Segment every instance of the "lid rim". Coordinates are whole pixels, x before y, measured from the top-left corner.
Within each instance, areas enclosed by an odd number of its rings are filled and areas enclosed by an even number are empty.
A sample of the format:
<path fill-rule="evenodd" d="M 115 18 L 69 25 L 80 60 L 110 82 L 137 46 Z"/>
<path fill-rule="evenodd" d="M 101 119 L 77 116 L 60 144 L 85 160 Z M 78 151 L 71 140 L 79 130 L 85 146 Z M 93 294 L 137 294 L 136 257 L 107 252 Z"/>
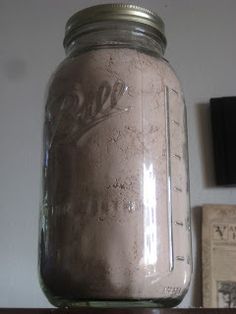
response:
<path fill-rule="evenodd" d="M 109 4 L 103 4 L 91 6 L 81 10 L 73 14 L 68 20 L 66 24 L 66 27 L 75 19 L 80 15 L 88 13 L 92 11 L 97 14 L 100 13 L 107 11 L 110 13 L 116 9 L 116 11 L 125 12 L 125 10 L 132 10 L 141 13 L 145 13 L 159 20 L 163 25 L 164 27 L 164 23 L 163 21 L 159 15 L 153 11 L 136 5 L 130 4 L 115 3 L 111 3 Z"/>

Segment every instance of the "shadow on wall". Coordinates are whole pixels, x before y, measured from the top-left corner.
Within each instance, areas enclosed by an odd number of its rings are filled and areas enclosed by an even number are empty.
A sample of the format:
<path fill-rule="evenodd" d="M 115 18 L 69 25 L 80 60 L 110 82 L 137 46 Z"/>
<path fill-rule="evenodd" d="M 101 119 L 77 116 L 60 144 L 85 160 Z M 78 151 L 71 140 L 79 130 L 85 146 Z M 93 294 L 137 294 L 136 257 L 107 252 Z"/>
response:
<path fill-rule="evenodd" d="M 196 105 L 196 111 L 198 136 L 200 140 L 200 150 L 199 154 L 201 159 L 201 163 L 203 176 L 203 183 L 205 188 L 216 187 L 215 179 L 214 166 L 213 144 L 212 139 L 212 132 L 210 112 L 210 103 L 200 103 Z M 192 279 L 194 283 L 192 286 L 192 302 L 191 302 L 194 307 L 198 307 L 202 306 L 202 272 L 201 249 L 201 244 L 202 242 L 201 237 L 202 215 L 202 209 L 200 206 L 192 208 L 192 238 L 198 240 L 194 242 L 196 246 L 194 250 L 196 253 L 193 264 L 193 275 Z"/>
<path fill-rule="evenodd" d="M 203 175 L 203 179 L 204 187 L 216 187 L 214 171 L 213 145 L 212 140 L 212 130 L 211 126 L 210 107 L 210 103 L 200 103 L 196 105 L 198 129 L 198 134 L 200 141 L 200 152 L 201 160 Z"/>
<path fill-rule="evenodd" d="M 21 58 L 12 58 L 8 60 L 7 60 L 2 69 L 3 73 L 7 78 L 10 81 L 14 81 L 19 80 L 23 78 L 27 75 L 27 64 L 25 60 Z"/>
<path fill-rule="evenodd" d="M 196 245 L 195 249 L 196 255 L 193 262 L 193 272 L 192 281 L 193 279 L 194 283 L 192 286 L 192 300 L 191 305 L 195 307 L 199 307 L 202 306 L 202 270 L 201 263 L 202 265 L 201 258 L 201 243 L 202 241 L 201 236 L 202 214 L 202 208 L 200 207 L 195 207 L 193 208 L 192 209 L 192 238 L 198 239 L 197 240 L 195 245 Z"/>

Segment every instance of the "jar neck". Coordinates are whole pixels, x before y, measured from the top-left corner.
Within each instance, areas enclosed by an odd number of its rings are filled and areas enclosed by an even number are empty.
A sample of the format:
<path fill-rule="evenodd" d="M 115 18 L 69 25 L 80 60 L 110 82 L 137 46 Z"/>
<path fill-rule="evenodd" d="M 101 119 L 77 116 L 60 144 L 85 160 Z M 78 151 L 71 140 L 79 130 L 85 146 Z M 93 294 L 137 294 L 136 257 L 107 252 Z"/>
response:
<path fill-rule="evenodd" d="M 151 27 L 130 22 L 125 22 L 121 21 L 117 22 L 99 22 L 83 26 L 74 34 L 73 39 L 68 43 L 64 43 L 65 51 L 68 57 L 74 56 L 84 51 L 93 49 L 106 48 L 127 48 L 134 49 L 162 57 L 165 51 L 165 43 L 159 33 L 153 31 Z"/>

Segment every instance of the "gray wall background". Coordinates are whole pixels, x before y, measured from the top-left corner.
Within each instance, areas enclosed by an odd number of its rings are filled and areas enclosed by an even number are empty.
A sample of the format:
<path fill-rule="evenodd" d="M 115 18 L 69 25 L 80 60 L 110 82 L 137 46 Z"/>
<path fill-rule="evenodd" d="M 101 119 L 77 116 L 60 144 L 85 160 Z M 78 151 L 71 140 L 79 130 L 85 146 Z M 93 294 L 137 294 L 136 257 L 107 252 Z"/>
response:
<path fill-rule="evenodd" d="M 0 0 L 0 307 L 45 307 L 50 306 L 40 289 L 37 276 L 37 258 L 38 214 L 40 195 L 41 157 L 41 140 L 44 97 L 48 78 L 58 64 L 64 57 L 62 43 L 65 22 L 72 13 L 87 6 L 102 3 L 100 1 L 58 0 Z M 200 237 L 201 205 L 205 203 L 236 203 L 236 188 L 215 188 L 213 180 L 211 136 L 207 103 L 211 97 L 215 97 L 236 95 L 236 42 L 235 38 L 236 26 L 236 0 L 147 0 L 132 2 L 156 10 L 165 21 L 168 44 L 166 56 L 175 68 L 184 88 L 187 106 L 188 120 L 193 237 L 194 274 L 190 290 L 181 306 L 201 306 Z"/>

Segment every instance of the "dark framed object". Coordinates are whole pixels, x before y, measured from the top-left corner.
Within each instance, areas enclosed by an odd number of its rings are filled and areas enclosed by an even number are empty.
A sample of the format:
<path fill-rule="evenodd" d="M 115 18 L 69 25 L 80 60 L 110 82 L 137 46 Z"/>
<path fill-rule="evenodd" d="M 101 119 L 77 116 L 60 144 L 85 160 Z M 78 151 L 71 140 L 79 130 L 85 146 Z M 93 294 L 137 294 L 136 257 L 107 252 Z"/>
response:
<path fill-rule="evenodd" d="M 214 159 L 215 165 L 215 170 L 216 184 L 224 186 L 236 186 L 236 97 L 223 97 L 221 98 L 214 98 L 210 99 L 210 106 L 212 126 L 213 142 Z"/>

